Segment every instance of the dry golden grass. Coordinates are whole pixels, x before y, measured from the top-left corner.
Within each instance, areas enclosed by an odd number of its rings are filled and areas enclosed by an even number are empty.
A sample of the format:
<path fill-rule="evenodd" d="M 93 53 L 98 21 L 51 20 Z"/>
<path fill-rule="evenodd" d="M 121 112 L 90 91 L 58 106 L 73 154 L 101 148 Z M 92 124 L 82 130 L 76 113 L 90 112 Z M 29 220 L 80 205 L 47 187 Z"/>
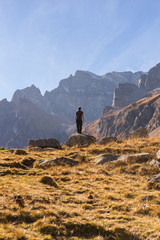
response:
<path fill-rule="evenodd" d="M 149 184 L 147 178 L 159 172 L 158 169 L 151 167 L 149 162 L 117 163 L 111 162 L 101 166 L 94 165 L 93 158 L 99 154 L 105 153 L 118 154 L 118 155 L 145 152 L 150 153 L 150 160 L 155 157 L 156 152 L 160 149 L 160 138 L 149 139 L 127 140 L 123 140 L 103 145 L 95 144 L 85 148 L 70 147 L 65 146 L 60 150 L 49 152 L 28 152 L 27 156 L 16 155 L 8 150 L 0 150 L 0 239 L 38 240 L 61 239 L 96 239 L 117 240 L 160 239 L 160 184 Z M 37 166 L 38 160 L 55 158 L 62 156 L 69 157 L 79 162 L 77 166 L 56 166 L 41 168 Z M 33 167 L 28 167 L 24 168 L 22 162 L 24 158 L 31 158 L 35 159 Z M 47 177 L 57 184 L 43 183 L 42 179 Z"/>

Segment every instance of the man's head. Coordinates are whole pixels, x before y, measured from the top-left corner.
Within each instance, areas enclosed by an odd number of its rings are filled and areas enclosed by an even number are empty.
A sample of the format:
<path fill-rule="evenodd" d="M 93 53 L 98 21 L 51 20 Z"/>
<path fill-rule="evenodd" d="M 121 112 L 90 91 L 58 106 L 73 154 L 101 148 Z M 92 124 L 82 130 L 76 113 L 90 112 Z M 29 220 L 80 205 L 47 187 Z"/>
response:
<path fill-rule="evenodd" d="M 81 109 L 80 105 L 78 108 L 79 112 Z"/>

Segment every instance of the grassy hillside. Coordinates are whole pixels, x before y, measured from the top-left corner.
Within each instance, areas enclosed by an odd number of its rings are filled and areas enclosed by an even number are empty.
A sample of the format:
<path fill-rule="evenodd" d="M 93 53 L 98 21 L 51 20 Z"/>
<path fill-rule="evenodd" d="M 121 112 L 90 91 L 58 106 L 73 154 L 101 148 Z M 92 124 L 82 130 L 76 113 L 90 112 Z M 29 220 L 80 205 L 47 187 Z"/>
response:
<path fill-rule="evenodd" d="M 122 140 L 102 146 L 98 144 L 92 145 L 86 148 L 79 148 L 75 147 L 71 148 L 65 146 L 60 150 L 54 150 L 50 152 L 29 152 L 26 148 L 27 156 L 17 155 L 8 150 L 0 150 L 0 239 L 38 240 L 61 239 L 96 239 L 117 240 L 160 239 L 160 184 L 152 184 L 148 182 L 148 177 L 158 173 L 157 169 L 150 166 L 149 162 L 145 162 L 141 163 L 137 160 L 130 163 L 119 164 L 112 162 L 102 165 L 95 165 L 92 159 L 99 154 L 104 153 L 123 154 L 145 152 L 150 152 L 150 161 L 154 158 L 156 153 L 160 147 L 160 138 L 149 139 L 127 140 Z M 42 168 L 37 165 L 39 160 L 59 157 L 61 156 L 68 157 L 78 161 L 78 165 L 72 167 L 67 165 Z M 24 159 L 35 160 L 33 167 L 26 167 Z M 51 185 L 49 181 L 45 184 L 42 182 L 43 176 L 50 176 L 53 180 Z"/>

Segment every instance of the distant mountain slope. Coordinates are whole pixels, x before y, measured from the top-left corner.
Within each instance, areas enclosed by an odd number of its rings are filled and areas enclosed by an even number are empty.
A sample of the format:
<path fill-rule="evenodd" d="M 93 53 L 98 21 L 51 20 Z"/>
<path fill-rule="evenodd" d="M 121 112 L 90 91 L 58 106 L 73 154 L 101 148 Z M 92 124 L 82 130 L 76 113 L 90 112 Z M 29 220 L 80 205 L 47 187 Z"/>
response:
<path fill-rule="evenodd" d="M 50 92 L 46 92 L 44 97 L 49 107 L 50 112 L 64 117 L 64 116 L 68 119 L 73 122 L 74 120 L 74 115 L 77 108 L 80 105 L 85 113 L 85 121 L 92 121 L 99 118 L 102 110 L 106 105 L 112 105 L 113 93 L 116 87 L 119 82 L 137 82 L 139 78 L 143 73 L 141 72 L 134 73 L 130 72 L 125 72 L 121 73 L 115 72 L 106 74 L 103 76 L 99 76 L 95 74 L 85 71 L 77 71 L 73 77 L 72 75 L 68 78 L 60 81 L 58 88 L 57 88 Z"/>
<path fill-rule="evenodd" d="M 0 102 L 0 134 L 1 136 L 0 141 L 0 145 L 8 148 L 17 147 L 17 148 L 22 147 L 27 147 L 29 139 L 48 138 L 55 138 L 61 141 L 67 140 L 66 139 L 65 129 L 69 127 L 68 122 L 66 122 L 61 118 L 47 113 L 35 105 L 31 103 L 25 99 L 21 99 L 17 105 L 11 102 L 11 103 L 4 100 Z"/>
<path fill-rule="evenodd" d="M 100 117 L 101 118 L 97 121 L 87 125 L 86 129 L 85 129 L 87 133 L 96 135 L 99 139 L 100 138 L 104 136 L 115 136 L 121 138 L 127 138 L 130 131 L 135 130 L 142 126 L 146 127 L 147 131 L 151 132 L 160 126 L 160 94 L 158 94 L 153 96 L 144 98 L 126 107 L 119 110 L 110 109 L 110 111 L 108 108 L 108 112 L 104 110 L 104 114 Z"/>

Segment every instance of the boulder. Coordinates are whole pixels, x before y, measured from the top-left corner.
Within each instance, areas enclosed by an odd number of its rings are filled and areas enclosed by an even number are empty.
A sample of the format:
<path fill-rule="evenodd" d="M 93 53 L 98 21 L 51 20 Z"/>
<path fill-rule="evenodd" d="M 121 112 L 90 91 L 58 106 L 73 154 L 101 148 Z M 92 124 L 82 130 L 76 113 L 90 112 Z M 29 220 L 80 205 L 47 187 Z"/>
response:
<path fill-rule="evenodd" d="M 21 164 L 22 164 L 27 167 L 33 167 L 33 165 L 35 161 L 36 160 L 30 157 L 28 158 L 26 158 L 22 159 Z"/>
<path fill-rule="evenodd" d="M 102 154 L 100 155 L 99 155 L 93 159 L 94 163 L 97 165 L 102 165 L 108 162 L 113 161 L 118 159 L 118 155 L 106 154 Z"/>
<path fill-rule="evenodd" d="M 79 164 L 78 163 L 78 162 L 69 158 L 63 157 L 58 157 L 60 158 L 51 159 L 47 159 L 39 160 L 38 165 L 39 166 L 45 167 L 49 167 L 55 165 L 65 165 L 67 164 L 71 166 Z"/>
<path fill-rule="evenodd" d="M 48 148 L 55 148 L 60 149 L 61 147 L 60 142 L 58 140 L 54 139 L 38 139 L 36 140 L 29 140 L 29 147 L 33 147 Z"/>
<path fill-rule="evenodd" d="M 115 137 L 104 137 L 104 139 L 103 137 L 99 143 L 103 145 L 109 143 L 109 142 L 113 142 L 117 141 L 117 138 Z"/>
<path fill-rule="evenodd" d="M 78 145 L 79 146 L 89 146 L 89 145 L 94 143 L 96 142 L 96 138 L 94 136 L 82 134 L 76 133 L 74 133 L 74 134 L 70 136 L 66 143 L 66 145 L 71 147 L 74 146 Z"/>
<path fill-rule="evenodd" d="M 150 165 L 158 168 L 159 170 L 160 168 L 160 162 L 157 160 L 153 159 L 150 163 Z"/>
<path fill-rule="evenodd" d="M 122 155 L 118 157 L 117 161 L 123 161 L 132 163 L 133 161 L 133 163 L 136 162 L 144 162 L 148 161 L 150 156 L 149 157 L 149 153 L 138 153 L 136 154 L 126 155 Z"/>
<path fill-rule="evenodd" d="M 129 137 L 130 139 L 139 138 L 148 138 L 149 136 L 145 128 L 143 127 L 141 127 L 136 130 L 129 133 Z"/>

